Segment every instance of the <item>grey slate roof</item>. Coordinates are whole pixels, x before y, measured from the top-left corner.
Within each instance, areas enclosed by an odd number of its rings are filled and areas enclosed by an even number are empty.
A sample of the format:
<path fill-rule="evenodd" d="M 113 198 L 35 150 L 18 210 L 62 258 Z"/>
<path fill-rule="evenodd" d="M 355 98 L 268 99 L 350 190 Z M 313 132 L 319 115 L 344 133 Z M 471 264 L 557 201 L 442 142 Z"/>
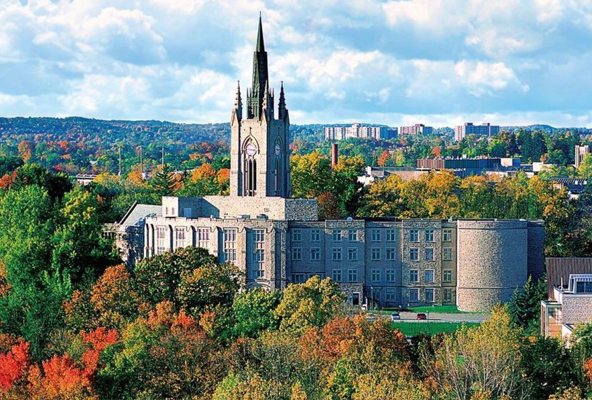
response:
<path fill-rule="evenodd" d="M 119 223 L 121 229 L 125 229 L 132 226 L 136 226 L 140 224 L 142 220 L 149 216 L 162 216 L 162 205 L 156 205 L 138 204 L 136 201 L 130 208 L 124 216 Z"/>

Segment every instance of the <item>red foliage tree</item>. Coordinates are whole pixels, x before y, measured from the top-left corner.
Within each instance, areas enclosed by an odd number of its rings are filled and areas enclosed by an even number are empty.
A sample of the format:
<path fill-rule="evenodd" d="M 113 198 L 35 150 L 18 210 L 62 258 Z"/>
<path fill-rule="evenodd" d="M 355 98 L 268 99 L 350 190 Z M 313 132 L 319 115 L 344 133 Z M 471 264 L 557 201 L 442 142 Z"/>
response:
<path fill-rule="evenodd" d="M 26 342 L 20 342 L 12 347 L 8 353 L 0 355 L 0 394 L 3 390 L 5 392 L 11 389 L 14 383 L 25 376 L 29 363 L 29 344 Z"/>

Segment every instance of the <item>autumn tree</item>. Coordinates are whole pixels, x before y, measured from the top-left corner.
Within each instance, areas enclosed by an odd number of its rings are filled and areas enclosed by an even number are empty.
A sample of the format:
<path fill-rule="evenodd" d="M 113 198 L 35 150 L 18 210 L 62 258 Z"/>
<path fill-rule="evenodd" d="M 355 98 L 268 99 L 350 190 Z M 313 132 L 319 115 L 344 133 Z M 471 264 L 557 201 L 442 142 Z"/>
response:
<path fill-rule="evenodd" d="M 422 353 L 422 363 L 426 372 L 436 383 L 440 389 L 458 399 L 470 399 L 477 396 L 486 394 L 492 398 L 521 398 L 526 395 L 521 376 L 520 335 L 519 330 L 513 326 L 510 316 L 503 308 L 497 308 L 492 311 L 491 317 L 477 328 L 470 329 L 466 328 L 460 330 L 454 335 L 446 336 L 435 350 L 434 358 L 425 352 Z"/>
<path fill-rule="evenodd" d="M 315 326 L 319 327 L 323 325 L 340 311 L 344 301 L 344 297 L 338 285 L 329 278 L 322 279 L 315 275 L 302 284 L 293 284 L 288 286 L 284 291 L 282 299 L 280 303 L 274 312 L 275 317 L 280 319 L 280 329 L 289 331 L 302 332 L 307 328 Z"/>

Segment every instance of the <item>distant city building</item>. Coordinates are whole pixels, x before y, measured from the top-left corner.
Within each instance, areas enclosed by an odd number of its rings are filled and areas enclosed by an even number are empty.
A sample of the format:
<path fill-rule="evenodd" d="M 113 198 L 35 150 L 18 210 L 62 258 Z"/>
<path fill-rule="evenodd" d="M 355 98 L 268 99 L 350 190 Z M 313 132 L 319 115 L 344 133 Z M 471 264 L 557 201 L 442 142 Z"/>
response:
<path fill-rule="evenodd" d="M 585 157 L 589 154 L 590 154 L 590 146 L 588 145 L 576 145 L 575 148 L 575 156 L 574 154 L 575 166 L 577 168 L 579 168 Z"/>
<path fill-rule="evenodd" d="M 541 302 L 541 334 L 547 337 L 556 337 L 569 338 L 575 326 L 579 324 L 592 323 L 592 258 L 580 258 L 576 257 L 556 258 L 546 258 L 548 287 L 548 300 Z"/>
<path fill-rule="evenodd" d="M 407 135 L 419 135 L 417 134 L 426 135 L 431 135 L 433 132 L 433 127 L 426 126 L 423 124 L 414 124 L 416 125 L 406 126 L 400 126 L 399 129 L 399 134 L 400 136 Z"/>
<path fill-rule="evenodd" d="M 352 124 L 352 127 L 325 127 L 325 140 L 340 140 L 352 138 L 375 139 L 377 140 L 382 139 L 390 139 L 396 136 L 396 128 L 366 126 L 358 124 Z"/>
<path fill-rule="evenodd" d="M 462 125 L 457 126 L 455 129 L 455 140 L 460 141 L 467 135 L 471 134 L 481 136 L 486 136 L 490 137 L 499 134 L 500 128 L 498 125 L 492 125 L 489 123 L 484 123 L 480 125 L 475 125 L 471 122 L 467 122 Z"/>

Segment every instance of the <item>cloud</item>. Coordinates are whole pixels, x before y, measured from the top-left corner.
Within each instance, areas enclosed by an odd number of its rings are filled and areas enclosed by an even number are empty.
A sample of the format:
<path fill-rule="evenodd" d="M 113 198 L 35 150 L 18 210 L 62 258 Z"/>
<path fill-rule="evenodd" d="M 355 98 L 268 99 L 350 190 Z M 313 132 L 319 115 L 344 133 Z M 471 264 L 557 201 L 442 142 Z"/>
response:
<path fill-rule="evenodd" d="M 259 10 L 263 12 L 266 47 L 269 55 L 271 85 L 279 89 L 279 81 L 284 80 L 293 123 L 353 120 L 393 123 L 423 118 L 440 122 L 478 116 L 519 121 L 538 117 L 550 122 L 591 124 L 592 82 L 588 69 L 592 62 L 592 3 L 586 0 L 361 0 L 293 1 L 161 0 L 38 0 L 20 1 L 0 0 L 0 106 L 4 115 L 79 115 L 99 118 L 164 119 L 178 121 L 215 122 L 228 120 L 237 80 L 241 79 L 243 91 L 250 85 L 253 51 Z"/>

